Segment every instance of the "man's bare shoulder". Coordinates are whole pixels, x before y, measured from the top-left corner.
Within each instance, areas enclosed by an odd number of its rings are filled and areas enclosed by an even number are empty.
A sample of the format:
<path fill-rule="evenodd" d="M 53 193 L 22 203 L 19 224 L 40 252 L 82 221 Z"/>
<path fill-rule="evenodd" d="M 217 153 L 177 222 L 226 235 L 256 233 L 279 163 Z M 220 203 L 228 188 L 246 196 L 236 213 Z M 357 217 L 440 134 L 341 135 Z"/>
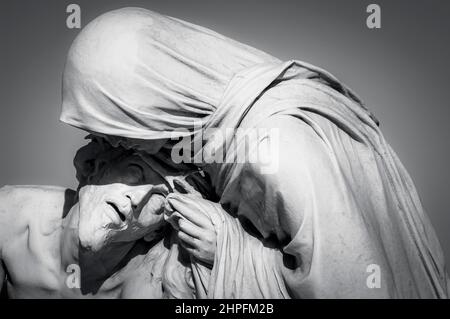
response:
<path fill-rule="evenodd" d="M 0 208 L 19 208 L 28 205 L 50 207 L 61 203 L 61 201 L 73 201 L 75 197 L 76 193 L 74 190 L 67 188 L 56 186 L 32 185 L 7 185 L 0 188 Z"/>
<path fill-rule="evenodd" d="M 0 193 L 2 196 L 11 194 L 14 195 L 18 195 L 21 193 L 41 193 L 39 194 L 48 193 L 59 193 L 63 192 L 68 189 L 60 186 L 42 185 L 6 185 L 0 188 Z"/>
<path fill-rule="evenodd" d="M 13 232 L 18 228 L 27 227 L 32 220 L 40 219 L 42 221 L 50 221 L 54 219 L 61 219 L 67 213 L 74 203 L 76 195 L 75 191 L 67 188 L 55 186 L 27 185 L 8 185 L 0 188 L 0 232 L 6 233 Z"/>

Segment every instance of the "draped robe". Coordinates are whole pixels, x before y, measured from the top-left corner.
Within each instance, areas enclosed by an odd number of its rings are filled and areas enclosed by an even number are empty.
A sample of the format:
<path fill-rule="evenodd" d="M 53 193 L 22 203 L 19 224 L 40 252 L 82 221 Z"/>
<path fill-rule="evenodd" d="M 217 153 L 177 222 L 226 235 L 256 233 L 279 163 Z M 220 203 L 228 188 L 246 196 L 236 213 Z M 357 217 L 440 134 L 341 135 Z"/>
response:
<path fill-rule="evenodd" d="M 265 53 L 198 26 L 142 9 L 127 8 L 106 13 L 94 20 L 81 32 L 70 49 L 64 73 L 62 121 L 91 132 L 148 140 L 173 137 L 200 139 L 204 149 L 218 149 L 233 159 L 244 144 L 242 137 L 230 131 L 226 133 L 238 150 L 212 137 L 203 139 L 200 134 L 207 128 L 276 129 L 279 133 L 278 138 L 270 135 L 251 140 L 250 150 L 278 164 L 275 172 L 263 173 L 263 162 L 197 163 L 207 173 L 227 215 L 210 213 L 218 234 L 217 252 L 205 296 L 212 298 L 352 298 L 443 298 L 448 297 L 449 282 L 440 245 L 408 174 L 380 132 L 377 121 L 353 92 L 332 75 L 322 69 L 297 60 L 283 62 Z M 278 152 L 272 152 L 268 142 L 278 143 Z"/>

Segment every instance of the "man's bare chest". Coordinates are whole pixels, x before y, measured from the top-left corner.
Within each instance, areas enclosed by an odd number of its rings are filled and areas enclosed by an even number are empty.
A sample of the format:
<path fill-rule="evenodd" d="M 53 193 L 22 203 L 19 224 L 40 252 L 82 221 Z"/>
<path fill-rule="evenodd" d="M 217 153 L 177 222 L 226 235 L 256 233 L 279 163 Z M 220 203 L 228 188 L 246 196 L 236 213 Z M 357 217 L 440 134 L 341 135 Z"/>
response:
<path fill-rule="evenodd" d="M 11 241 L 4 247 L 2 259 L 5 265 L 7 276 L 7 293 L 10 298 L 162 298 L 162 275 L 145 263 L 145 255 L 137 255 L 127 260 L 124 266 L 102 279 L 94 281 L 86 279 L 86 270 L 81 267 L 75 257 L 67 256 L 64 250 L 62 252 L 57 238 L 41 238 L 37 243 L 36 238 L 31 242 L 29 233 L 25 233 Z"/>

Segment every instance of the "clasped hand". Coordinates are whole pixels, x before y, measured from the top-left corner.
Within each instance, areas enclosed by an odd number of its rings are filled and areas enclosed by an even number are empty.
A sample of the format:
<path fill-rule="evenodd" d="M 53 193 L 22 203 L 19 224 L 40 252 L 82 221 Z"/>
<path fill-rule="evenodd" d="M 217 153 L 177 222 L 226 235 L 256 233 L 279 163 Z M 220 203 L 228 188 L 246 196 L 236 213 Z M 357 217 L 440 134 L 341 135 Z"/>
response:
<path fill-rule="evenodd" d="M 211 214 L 215 211 L 214 205 L 219 205 L 203 198 L 194 188 L 184 181 L 177 180 L 178 186 L 182 185 L 187 194 L 171 193 L 167 198 L 169 207 L 166 208 L 165 214 L 165 218 L 173 227 L 176 230 L 180 245 L 193 257 L 211 267 L 214 262 L 216 247 L 217 233 L 211 218 Z"/>

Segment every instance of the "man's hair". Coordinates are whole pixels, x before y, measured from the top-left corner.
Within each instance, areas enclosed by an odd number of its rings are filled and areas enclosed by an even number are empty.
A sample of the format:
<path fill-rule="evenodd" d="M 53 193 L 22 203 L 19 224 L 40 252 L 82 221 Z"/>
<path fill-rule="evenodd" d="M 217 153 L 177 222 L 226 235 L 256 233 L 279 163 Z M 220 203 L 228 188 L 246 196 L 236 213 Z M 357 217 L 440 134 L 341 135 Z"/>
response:
<path fill-rule="evenodd" d="M 124 157 L 132 155 L 135 152 L 131 150 L 127 150 L 120 146 L 116 147 L 111 146 L 104 138 L 91 135 L 85 137 L 90 140 L 89 143 L 79 149 L 76 154 L 73 161 L 76 171 L 76 177 L 79 183 L 78 188 L 79 189 L 85 185 L 91 183 L 93 178 L 98 176 L 101 172 L 103 168 L 114 161 Z"/>
<path fill-rule="evenodd" d="M 204 198 L 215 202 L 219 199 L 215 193 L 208 177 L 203 172 L 197 171 L 177 171 L 172 167 L 167 164 L 169 160 L 163 156 L 162 158 L 155 158 L 151 156 L 139 153 L 133 150 L 128 150 L 120 146 L 115 147 L 110 144 L 104 138 L 90 134 L 84 139 L 90 139 L 89 143 L 79 149 L 76 154 L 73 161 L 76 171 L 76 176 L 78 184 L 77 192 L 84 186 L 93 182 L 94 178 L 98 178 L 102 173 L 104 168 L 108 166 L 115 161 L 118 161 L 129 156 L 136 155 L 146 158 L 145 163 L 153 163 L 152 169 L 159 171 L 163 171 L 183 179 L 201 193 Z M 182 191 L 174 184 L 175 190 Z"/>

